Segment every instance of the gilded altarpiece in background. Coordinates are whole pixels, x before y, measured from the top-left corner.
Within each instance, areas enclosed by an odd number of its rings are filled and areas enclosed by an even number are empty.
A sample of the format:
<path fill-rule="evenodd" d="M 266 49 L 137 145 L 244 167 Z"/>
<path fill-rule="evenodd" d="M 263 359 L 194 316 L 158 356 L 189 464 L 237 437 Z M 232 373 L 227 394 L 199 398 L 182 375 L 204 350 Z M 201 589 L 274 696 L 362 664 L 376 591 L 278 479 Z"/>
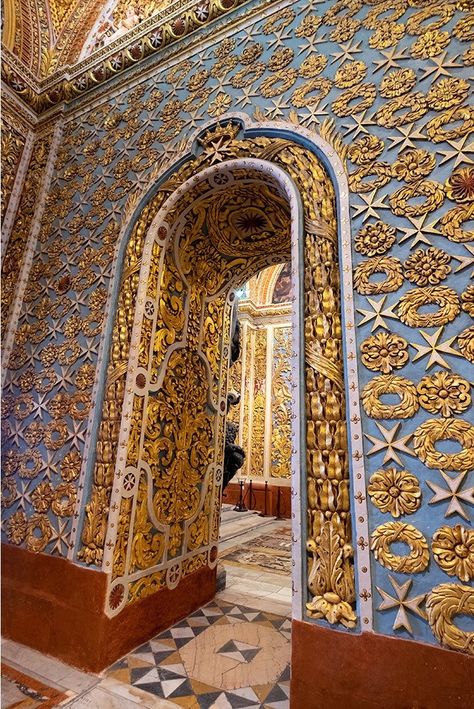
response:
<path fill-rule="evenodd" d="M 279 273 L 291 280 L 290 263 L 268 268 L 250 281 L 239 300 L 238 315 L 242 332 L 242 345 L 240 358 L 229 373 L 229 389 L 240 394 L 240 403 L 230 409 L 229 418 L 239 425 L 238 442 L 246 452 L 246 461 L 236 477 L 289 485 L 291 475 L 291 412 L 292 390 L 291 355 L 291 326 L 289 321 L 291 314 L 290 293 L 285 283 L 282 291 Z M 273 298 L 276 286 L 281 297 Z"/>

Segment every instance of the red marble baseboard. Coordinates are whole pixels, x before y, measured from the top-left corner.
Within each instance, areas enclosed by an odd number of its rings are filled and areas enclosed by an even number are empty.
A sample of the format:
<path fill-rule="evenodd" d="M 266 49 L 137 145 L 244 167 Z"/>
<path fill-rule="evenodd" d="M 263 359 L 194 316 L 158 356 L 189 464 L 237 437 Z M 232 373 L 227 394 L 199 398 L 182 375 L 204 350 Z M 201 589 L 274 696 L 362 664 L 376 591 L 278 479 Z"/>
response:
<path fill-rule="evenodd" d="M 339 632 L 295 620 L 292 625 L 292 656 L 291 709 L 466 709 L 474 706 L 474 659 L 468 655 L 421 643 L 369 633 L 355 634 Z"/>
<path fill-rule="evenodd" d="M 128 606 L 114 618 L 108 618 L 103 611 L 108 578 L 102 572 L 76 565 L 65 559 L 42 554 L 36 554 L 2 543 L 2 632 L 4 636 L 31 647 L 84 670 L 99 672 L 138 645 L 146 641 L 212 599 L 215 593 L 215 571 L 205 567 L 184 578 L 174 590 L 163 589 Z"/>
<path fill-rule="evenodd" d="M 252 509 L 270 516 L 279 517 L 285 519 L 291 519 L 291 488 L 287 486 L 279 486 L 270 484 L 267 486 L 266 501 L 265 500 L 265 488 L 264 483 L 252 481 L 252 494 L 250 497 L 250 487 L 248 482 L 244 486 L 245 505 L 248 509 Z M 239 500 L 240 491 L 240 487 L 238 483 L 229 483 L 224 492 L 222 503 L 236 505 Z"/>

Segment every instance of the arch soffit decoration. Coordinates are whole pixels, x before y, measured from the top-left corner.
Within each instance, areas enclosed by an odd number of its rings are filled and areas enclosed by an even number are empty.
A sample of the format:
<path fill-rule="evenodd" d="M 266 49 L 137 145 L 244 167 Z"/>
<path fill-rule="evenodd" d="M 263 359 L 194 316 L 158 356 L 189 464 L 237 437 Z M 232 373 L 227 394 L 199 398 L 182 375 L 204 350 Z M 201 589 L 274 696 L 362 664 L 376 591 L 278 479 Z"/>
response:
<path fill-rule="evenodd" d="M 284 122 L 253 122 L 246 114 L 233 113 L 222 115 L 218 121 L 209 121 L 193 135 L 179 155 L 173 154 L 168 162 L 162 164 L 138 195 L 132 195 L 125 211 L 123 224 L 116 251 L 115 268 L 107 310 L 107 325 L 98 360 L 105 364 L 108 358 L 120 283 L 119 264 L 123 263 L 126 248 L 137 220 L 166 181 L 173 179 L 179 169 L 198 157 L 198 143 L 215 128 L 222 136 L 222 126 L 236 125 L 234 137 L 239 133 L 240 140 L 264 137 L 287 141 L 314 154 L 326 170 L 336 190 L 336 203 L 341 285 L 341 311 L 343 332 L 348 333 L 343 339 L 344 361 L 350 363 L 345 372 L 346 411 L 352 415 L 347 415 L 348 453 L 351 463 L 350 498 L 356 497 L 365 498 L 363 457 L 360 448 L 361 434 L 359 410 L 359 394 L 356 361 L 355 335 L 353 337 L 354 319 L 348 197 L 348 186 L 342 161 L 333 147 L 320 136 L 302 127 Z M 357 587 L 370 587 L 370 566 L 367 547 L 363 544 L 357 552 Z M 295 583 L 297 590 L 294 613 L 295 617 L 302 617 L 305 580 L 304 564 L 297 564 Z M 302 340 L 302 332 L 295 316 L 296 308 L 293 317 L 294 348 L 292 366 L 301 376 L 304 372 L 303 358 L 298 358 L 297 350 Z M 358 506 L 358 514 L 354 516 L 353 528 L 357 539 L 368 539 L 365 501 Z M 358 600 L 358 610 L 367 630 L 372 626 L 371 600 L 369 596 Z M 106 367 L 101 365 L 94 389 L 95 400 L 99 400 L 106 387 Z M 86 447 L 94 450 L 96 442 L 90 432 L 99 430 L 101 406 L 97 406 L 95 417 L 91 422 Z M 227 156 L 221 140 L 216 138 L 213 162 L 225 165 Z M 90 480 L 92 476 L 93 456 L 88 456 L 86 449 L 84 477 Z M 296 510 L 294 525 L 296 540 L 301 537 L 301 510 Z M 110 561 L 105 555 L 95 562 L 107 572 Z M 295 475 L 293 482 L 295 494 L 302 498 Z M 295 431 L 303 443 L 307 432 Z M 295 558 L 301 557 L 301 548 L 294 549 Z M 298 233 L 302 232 L 301 222 L 294 225 Z M 298 268 L 297 264 L 292 269 L 293 277 Z M 76 553 L 80 543 L 79 537 L 76 541 Z M 83 508 L 80 499 L 76 510 Z"/>
<path fill-rule="evenodd" d="M 198 188 L 209 180 L 214 189 L 219 186 L 219 177 L 228 174 L 236 176 L 233 186 L 229 181 L 224 189 L 216 191 L 232 195 L 232 186 L 242 190 L 241 183 L 250 178 L 253 192 L 258 193 L 259 185 L 264 188 L 270 186 L 290 204 L 290 208 L 297 216 L 300 211 L 298 196 L 289 178 L 280 168 L 266 161 L 248 158 L 243 158 L 224 162 L 196 173 L 175 189 L 156 214 L 146 233 L 139 279 L 140 284 L 136 300 L 145 303 L 150 281 L 154 246 L 162 234 L 163 253 L 170 250 L 175 254 L 174 264 L 178 265 L 178 242 L 185 215 L 181 215 L 182 201 L 189 205 L 186 211 L 192 213 L 193 203 L 187 196 L 197 192 L 196 203 L 207 196 Z M 231 291 L 263 267 L 289 257 L 290 239 L 288 234 L 288 241 L 279 237 L 283 251 L 277 247 L 268 254 L 254 255 L 248 258 L 248 262 L 239 266 L 229 282 L 218 290 L 214 295 L 208 294 L 204 300 L 209 301 L 225 292 L 227 313 L 229 319 L 234 296 Z M 136 572 L 131 576 L 117 576 L 116 551 L 120 542 L 116 518 L 110 519 L 103 564 L 103 568 L 109 563 L 113 568 L 109 598 L 117 598 L 120 594 L 115 590 L 129 583 L 134 595 L 145 575 L 159 573 L 160 564 L 142 573 Z M 134 383 L 137 374 L 140 370 L 137 353 L 141 350 L 143 314 L 137 309 L 130 345 L 131 355 L 129 360 L 125 399 L 122 410 L 122 422 L 130 421 L 133 413 Z M 208 403 L 214 411 L 218 422 L 215 426 L 216 431 L 224 432 L 225 408 L 225 364 L 221 364 L 219 378 L 221 383 L 217 395 L 212 394 L 212 372 L 206 362 L 210 399 Z M 215 463 L 210 466 L 214 475 L 216 492 L 214 499 L 210 529 L 218 530 L 217 518 L 220 505 L 219 489 L 221 481 L 218 456 L 214 454 Z M 178 337 L 175 344 L 171 345 L 160 366 L 160 380 L 149 391 L 161 388 L 173 352 L 182 348 L 186 339 Z M 170 560 L 166 572 L 166 585 L 170 588 L 177 586 L 181 573 L 181 565 Z M 204 505 L 204 495 L 211 472 L 209 468 L 203 483 L 200 504 L 198 508 L 186 522 L 187 530 L 196 521 Z M 221 350 L 223 356 L 220 362 L 226 361 L 225 352 L 229 345 L 230 319 L 224 320 L 225 338 Z M 124 448 L 128 444 L 130 427 L 122 426 L 118 446 Z M 111 499 L 112 507 L 119 506 L 123 498 L 121 492 L 116 492 Z M 297 246 L 297 217 L 291 221 L 293 228 L 293 244 Z M 158 531 L 162 526 L 153 514 L 149 503 L 150 519 Z M 212 445 L 216 452 L 222 448 L 221 441 L 216 437 Z M 218 538 L 216 534 L 210 541 L 208 552 L 214 549 Z M 140 461 L 146 471 L 150 490 L 152 483 L 149 468 Z M 122 609 L 127 599 L 124 594 L 122 604 L 112 609 L 116 614 Z M 208 565 L 214 567 L 218 559 L 209 554 Z M 237 252 L 234 262 L 246 262 L 244 257 Z M 116 465 L 115 478 L 120 477 L 120 462 Z M 204 346 L 197 351 L 205 355 Z M 166 230 L 166 244 L 163 240 L 163 234 Z"/>
<path fill-rule="evenodd" d="M 256 278 L 249 280 L 249 298 L 255 303 L 259 305 L 271 305 L 274 290 L 280 274 L 285 264 L 281 263 L 267 269 L 258 274 Z"/>

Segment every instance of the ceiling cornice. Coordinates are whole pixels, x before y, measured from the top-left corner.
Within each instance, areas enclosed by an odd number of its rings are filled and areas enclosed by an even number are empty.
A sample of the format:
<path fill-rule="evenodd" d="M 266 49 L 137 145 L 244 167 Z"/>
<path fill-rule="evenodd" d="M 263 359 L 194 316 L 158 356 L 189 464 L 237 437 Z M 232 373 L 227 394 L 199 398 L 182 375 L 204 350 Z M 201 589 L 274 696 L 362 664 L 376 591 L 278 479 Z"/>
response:
<path fill-rule="evenodd" d="M 119 39 L 109 44 L 72 66 L 66 66 L 60 71 L 41 81 L 7 49 L 3 49 L 2 79 L 17 97 L 38 115 L 42 114 L 60 104 L 79 97 L 106 83 L 154 55 L 158 56 L 164 48 L 180 41 L 244 5 L 251 4 L 251 0 L 205 0 L 189 6 L 189 2 L 175 3 L 169 7 L 169 12 L 160 13 L 132 29 Z M 273 3 L 271 0 L 257 4 L 259 9 Z"/>

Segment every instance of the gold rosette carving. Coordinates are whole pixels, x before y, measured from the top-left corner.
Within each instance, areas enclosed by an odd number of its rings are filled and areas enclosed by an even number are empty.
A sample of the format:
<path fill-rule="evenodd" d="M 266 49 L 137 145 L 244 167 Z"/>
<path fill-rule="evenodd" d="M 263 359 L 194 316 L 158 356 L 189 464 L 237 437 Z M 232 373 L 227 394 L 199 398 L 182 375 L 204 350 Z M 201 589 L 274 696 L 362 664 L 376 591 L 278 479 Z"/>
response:
<path fill-rule="evenodd" d="M 435 531 L 432 540 L 432 549 L 434 558 L 436 562 L 444 572 L 450 576 L 456 576 L 462 581 L 466 582 L 471 580 L 474 576 L 474 530 L 466 528 L 458 524 L 453 527 L 443 526 Z"/>
<path fill-rule="evenodd" d="M 362 228 L 358 233 L 354 241 L 355 250 L 367 256 L 374 256 L 383 254 L 395 243 L 396 237 L 396 232 L 395 228 L 380 221 L 379 221 Z"/>
<path fill-rule="evenodd" d="M 6 532 L 8 540 L 12 543 L 18 545 L 22 544 L 26 537 L 28 526 L 28 520 L 23 510 L 19 510 L 6 520 Z"/>
<path fill-rule="evenodd" d="M 421 178 L 425 177 L 432 171 L 436 164 L 436 159 L 433 155 L 422 149 L 409 149 L 399 154 L 392 168 L 392 174 L 397 180 L 404 181 L 408 183 L 417 183 Z"/>
<path fill-rule="evenodd" d="M 380 94 L 386 98 L 394 98 L 407 93 L 416 85 L 416 75 L 413 69 L 406 68 L 404 69 L 400 69 L 387 73 L 382 80 L 380 86 Z"/>
<path fill-rule="evenodd" d="M 50 482 L 43 481 L 37 486 L 31 494 L 32 504 L 36 512 L 41 513 L 45 513 L 50 507 L 53 497 L 54 491 Z"/>
<path fill-rule="evenodd" d="M 354 142 L 348 149 L 348 157 L 355 165 L 364 166 L 372 164 L 381 154 L 384 148 L 384 142 L 376 136 L 372 135 L 368 135 L 361 138 Z"/>
<path fill-rule="evenodd" d="M 397 518 L 404 514 L 411 514 L 419 508 L 421 503 L 421 492 L 418 478 L 414 475 L 405 470 L 398 470 L 394 467 L 389 469 L 376 471 L 370 478 L 368 488 L 368 492 L 372 502 L 383 513 L 389 512 L 393 517 Z"/>
<path fill-rule="evenodd" d="M 395 334 L 382 332 L 369 337 L 362 342 L 360 349 L 362 362 L 367 368 L 373 371 L 380 371 L 384 374 L 390 374 L 392 370 L 401 368 L 409 361 L 408 346 L 407 341 L 402 337 Z"/>
<path fill-rule="evenodd" d="M 445 190 L 448 198 L 458 203 L 472 202 L 474 199 L 474 169 L 471 167 L 464 167 L 453 172 L 446 182 Z"/>
<path fill-rule="evenodd" d="M 431 247 L 426 250 L 419 249 L 408 258 L 404 264 L 404 275 L 410 281 L 420 286 L 433 286 L 437 285 L 448 276 L 451 271 L 450 262 L 451 256 L 442 250 L 434 247 Z"/>
<path fill-rule="evenodd" d="M 442 31 L 437 29 L 427 31 L 420 35 L 411 48 L 411 54 L 414 59 L 426 59 L 430 57 L 436 56 L 450 43 L 450 37 L 448 31 Z"/>
<path fill-rule="evenodd" d="M 469 382 L 459 375 L 449 372 L 436 372 L 434 375 L 426 376 L 422 378 L 417 387 L 420 405 L 425 409 L 431 413 L 438 413 L 444 417 L 448 417 L 454 414 L 464 412 L 470 405 L 472 400 L 470 392 L 470 386 Z"/>

